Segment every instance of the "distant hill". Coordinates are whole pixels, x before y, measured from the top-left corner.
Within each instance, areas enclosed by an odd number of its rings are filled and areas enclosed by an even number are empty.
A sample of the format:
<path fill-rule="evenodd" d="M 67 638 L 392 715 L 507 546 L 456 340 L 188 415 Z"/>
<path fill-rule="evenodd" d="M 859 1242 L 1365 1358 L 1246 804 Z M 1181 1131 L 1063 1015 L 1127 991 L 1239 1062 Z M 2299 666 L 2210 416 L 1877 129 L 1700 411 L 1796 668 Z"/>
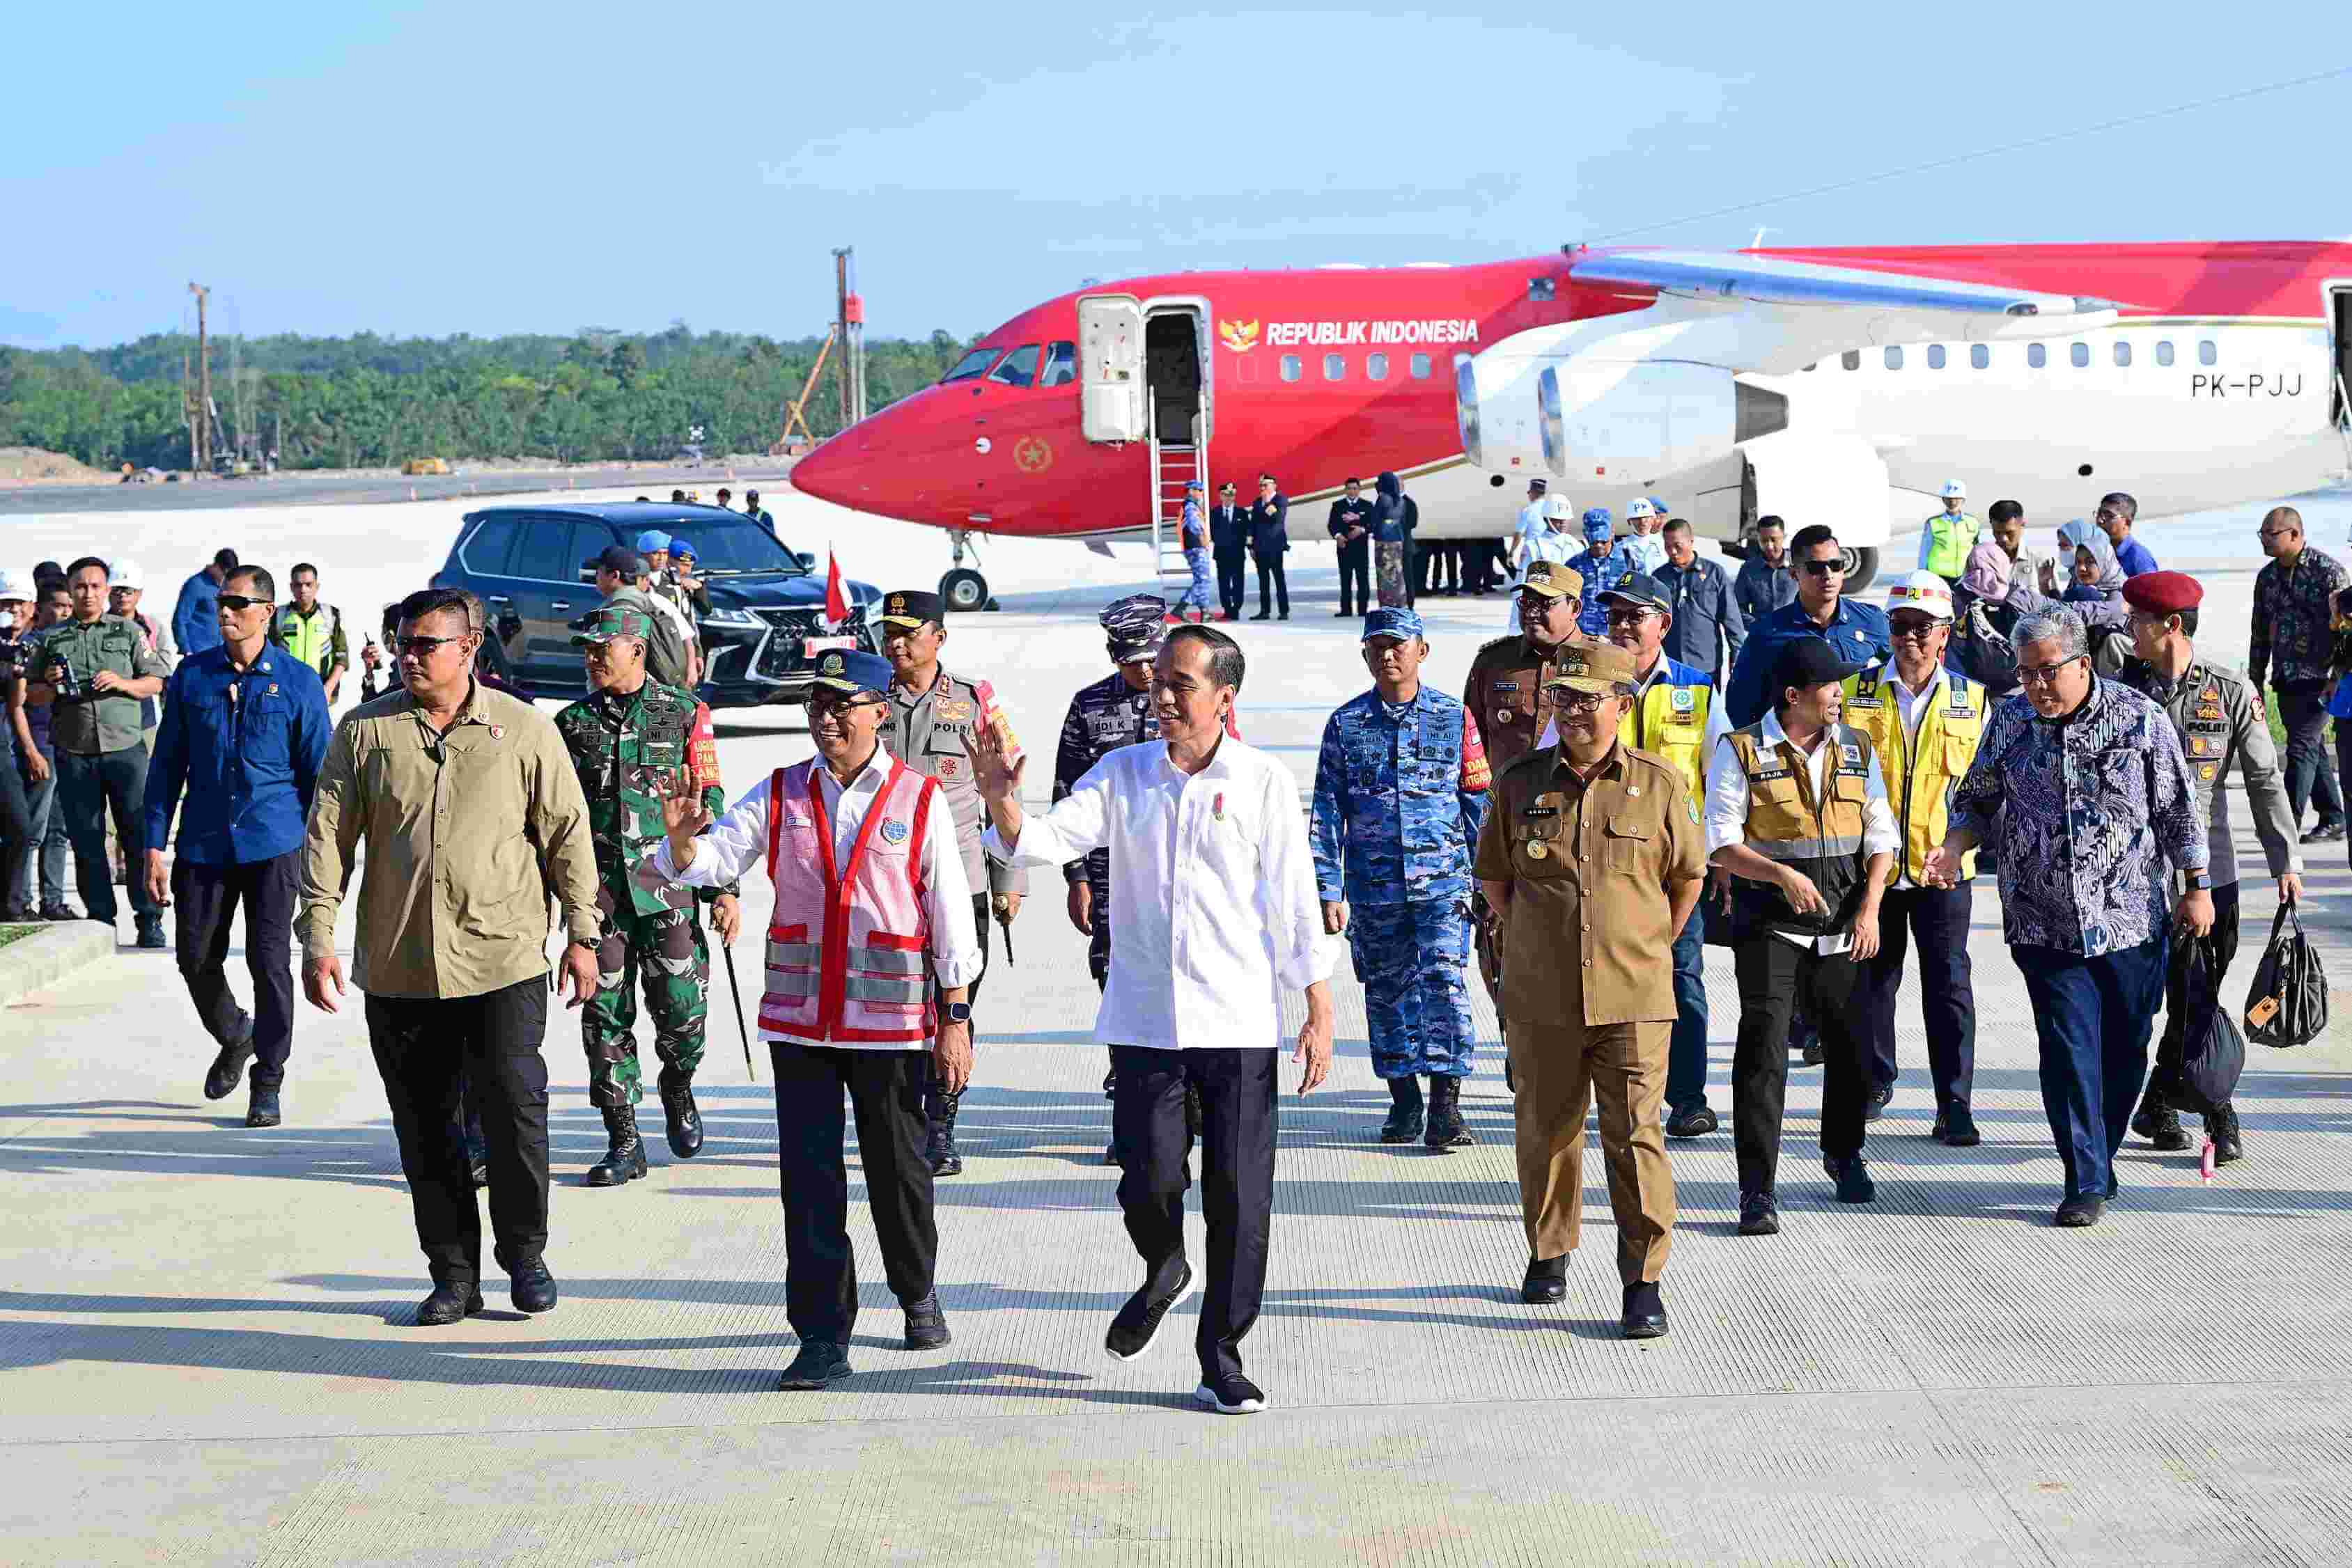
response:
<path fill-rule="evenodd" d="M 224 433 L 242 429 L 266 445 L 276 443 L 284 467 L 376 466 L 424 455 L 485 459 L 541 453 L 566 461 L 660 459 L 675 454 L 699 424 L 709 451 L 761 451 L 781 434 L 785 404 L 801 392 L 822 341 L 714 331 L 697 334 L 681 322 L 651 335 L 585 327 L 573 335 L 422 338 L 270 336 L 212 341 L 212 383 Z M 172 333 L 102 349 L 0 350 L 0 444 L 59 452 L 99 469 L 133 464 L 171 468 L 188 465 L 183 377 L 194 354 L 194 338 Z M 941 330 L 924 340 L 866 340 L 868 408 L 878 408 L 935 382 L 967 349 L 967 341 Z M 820 439 L 838 427 L 838 400 L 829 382 L 810 402 L 808 423 Z"/>

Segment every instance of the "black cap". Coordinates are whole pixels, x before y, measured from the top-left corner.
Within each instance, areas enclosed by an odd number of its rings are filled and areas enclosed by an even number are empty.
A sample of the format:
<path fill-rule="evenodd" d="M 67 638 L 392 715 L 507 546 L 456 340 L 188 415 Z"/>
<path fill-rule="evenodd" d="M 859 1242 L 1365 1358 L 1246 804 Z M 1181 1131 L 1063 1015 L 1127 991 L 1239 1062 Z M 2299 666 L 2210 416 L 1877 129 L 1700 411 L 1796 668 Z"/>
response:
<path fill-rule="evenodd" d="M 1636 575 L 1630 576 L 1616 586 L 1604 591 L 1598 595 L 1599 601 L 1604 604 L 1613 600 L 1671 614 L 1671 604 L 1654 580 Z"/>
<path fill-rule="evenodd" d="M 926 591 L 892 591 L 885 595 L 880 620 L 887 624 L 913 628 L 928 622 L 942 622 L 944 618 L 944 603 L 938 592 Z"/>
<path fill-rule="evenodd" d="M 633 579 L 645 575 L 648 569 L 643 558 L 635 550 L 625 546 L 615 544 L 605 548 L 595 559 L 594 565 L 600 569 L 613 570 L 625 578 Z"/>
<path fill-rule="evenodd" d="M 1790 687 L 1809 688 L 1844 680 L 1865 667 L 1860 663 L 1849 663 L 1840 658 L 1826 639 L 1807 635 L 1783 648 L 1773 666 L 1772 689 L 1775 695 Z"/>

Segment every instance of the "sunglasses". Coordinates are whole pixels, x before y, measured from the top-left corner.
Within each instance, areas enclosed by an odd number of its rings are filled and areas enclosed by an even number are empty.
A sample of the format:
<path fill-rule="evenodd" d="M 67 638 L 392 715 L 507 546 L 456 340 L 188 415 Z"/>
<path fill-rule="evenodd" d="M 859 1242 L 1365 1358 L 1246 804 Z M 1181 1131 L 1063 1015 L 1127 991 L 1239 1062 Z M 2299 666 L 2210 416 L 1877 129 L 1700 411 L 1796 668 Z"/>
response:
<path fill-rule="evenodd" d="M 447 637 L 416 636 L 396 639 L 394 645 L 398 653 L 422 659 L 429 658 L 442 646 L 465 641 L 465 635 Z"/>
<path fill-rule="evenodd" d="M 1893 638 L 1920 642 L 1928 640 L 1942 622 L 1908 622 L 1902 624 L 1890 624 L 1890 633 Z"/>
<path fill-rule="evenodd" d="M 1658 612 L 1654 608 L 1634 606 L 1618 606 L 1610 608 L 1606 613 L 1607 622 L 1612 625 L 1625 625 L 1637 624 Z"/>
<path fill-rule="evenodd" d="M 217 596 L 217 602 L 222 608 L 236 612 L 241 612 L 256 606 L 269 608 L 274 604 L 272 600 L 228 593 L 222 593 Z"/>
<path fill-rule="evenodd" d="M 1800 563 L 1802 570 L 1809 575 L 1824 576 L 1843 572 L 1844 569 L 1842 559 L 1826 560 L 1810 560 Z"/>

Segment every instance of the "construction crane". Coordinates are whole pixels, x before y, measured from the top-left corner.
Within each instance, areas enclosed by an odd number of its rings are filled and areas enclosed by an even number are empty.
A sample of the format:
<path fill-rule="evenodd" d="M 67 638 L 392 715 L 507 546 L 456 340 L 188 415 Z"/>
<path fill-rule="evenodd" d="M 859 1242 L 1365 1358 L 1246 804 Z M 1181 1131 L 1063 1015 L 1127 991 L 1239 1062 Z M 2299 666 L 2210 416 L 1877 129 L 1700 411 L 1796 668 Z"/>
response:
<path fill-rule="evenodd" d="M 796 428 L 800 439 L 814 444 L 814 438 L 804 416 L 805 406 L 823 372 L 827 357 L 838 336 L 839 327 L 830 328 L 801 392 L 787 407 L 787 415 L 782 435 L 768 450 L 771 456 L 786 455 L 793 445 Z"/>

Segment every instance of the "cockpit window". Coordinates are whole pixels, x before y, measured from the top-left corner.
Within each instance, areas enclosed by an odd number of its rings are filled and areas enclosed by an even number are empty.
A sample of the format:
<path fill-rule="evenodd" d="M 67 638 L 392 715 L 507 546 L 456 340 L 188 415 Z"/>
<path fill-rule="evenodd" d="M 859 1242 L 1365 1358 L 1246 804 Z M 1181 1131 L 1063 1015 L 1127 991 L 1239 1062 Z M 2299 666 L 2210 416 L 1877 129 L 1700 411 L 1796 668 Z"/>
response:
<path fill-rule="evenodd" d="M 972 350 L 949 371 L 942 377 L 940 384 L 972 379 L 982 375 L 1003 350 L 992 347 Z"/>
<path fill-rule="evenodd" d="M 990 381 L 1014 387 L 1027 387 L 1034 384 L 1041 350 L 1039 344 L 1026 344 L 1013 351 L 988 375 Z"/>
<path fill-rule="evenodd" d="M 1070 383 L 1076 380 L 1076 346 L 1074 342 L 1064 340 L 1051 343 L 1047 347 L 1045 368 L 1037 384 L 1048 388 Z"/>

